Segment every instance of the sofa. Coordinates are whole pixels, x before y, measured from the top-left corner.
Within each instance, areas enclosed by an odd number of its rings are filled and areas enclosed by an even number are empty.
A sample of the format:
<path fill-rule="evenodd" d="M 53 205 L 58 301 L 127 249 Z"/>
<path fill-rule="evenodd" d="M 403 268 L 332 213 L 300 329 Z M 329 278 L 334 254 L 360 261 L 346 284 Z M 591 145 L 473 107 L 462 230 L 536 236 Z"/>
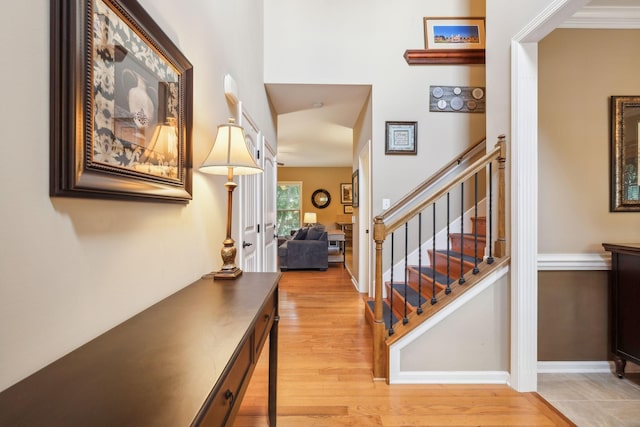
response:
<path fill-rule="evenodd" d="M 278 248 L 279 263 L 281 272 L 294 269 L 313 269 L 326 270 L 328 267 L 328 236 L 324 226 L 319 224 L 308 228 L 303 228 L 299 230 L 293 235 L 291 239 L 284 241 Z"/>

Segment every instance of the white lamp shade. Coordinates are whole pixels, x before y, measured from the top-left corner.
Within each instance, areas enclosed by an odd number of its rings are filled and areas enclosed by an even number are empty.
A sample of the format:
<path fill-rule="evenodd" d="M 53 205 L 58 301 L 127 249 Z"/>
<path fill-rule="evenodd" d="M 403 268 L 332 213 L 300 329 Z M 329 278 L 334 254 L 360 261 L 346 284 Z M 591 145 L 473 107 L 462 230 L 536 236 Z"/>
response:
<path fill-rule="evenodd" d="M 304 212 L 303 222 L 306 224 L 313 224 L 317 223 L 317 217 L 316 213 L 310 212 L 306 212 L 305 214 Z"/>
<path fill-rule="evenodd" d="M 250 152 L 247 146 L 243 129 L 240 125 L 236 125 L 231 118 L 228 124 L 219 125 L 215 141 L 208 156 L 202 165 L 199 170 L 204 173 L 222 175 L 228 175 L 228 168 L 233 168 L 233 175 L 246 175 L 259 173 L 263 171 L 257 164 Z"/>

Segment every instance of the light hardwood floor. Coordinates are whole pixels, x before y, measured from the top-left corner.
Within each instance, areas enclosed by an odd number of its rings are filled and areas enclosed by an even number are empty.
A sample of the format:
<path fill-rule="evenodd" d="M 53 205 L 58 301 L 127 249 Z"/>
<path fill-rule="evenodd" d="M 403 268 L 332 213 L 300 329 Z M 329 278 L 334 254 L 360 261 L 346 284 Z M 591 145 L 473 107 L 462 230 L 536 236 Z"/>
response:
<path fill-rule="evenodd" d="M 574 425 L 535 393 L 518 393 L 507 386 L 495 385 L 389 385 L 371 380 L 371 333 L 364 319 L 362 296 L 356 292 L 345 267 L 335 264 L 325 272 L 303 271 L 285 271 L 280 282 L 280 300 L 278 394 L 278 427 L 344 426 L 569 426 Z M 236 420 L 235 427 L 267 426 L 266 407 L 267 385 L 267 351 L 263 352 Z"/>

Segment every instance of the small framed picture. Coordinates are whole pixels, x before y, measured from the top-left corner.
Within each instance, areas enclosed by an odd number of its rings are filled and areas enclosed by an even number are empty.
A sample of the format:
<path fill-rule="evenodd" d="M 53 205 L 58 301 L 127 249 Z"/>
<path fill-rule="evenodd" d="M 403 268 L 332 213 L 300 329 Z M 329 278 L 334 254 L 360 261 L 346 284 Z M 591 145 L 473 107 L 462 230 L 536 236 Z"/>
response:
<path fill-rule="evenodd" d="M 344 210 L 344 214 L 352 214 L 353 212 L 353 206 L 351 205 L 344 205 L 343 210 Z"/>
<path fill-rule="evenodd" d="M 465 18 L 439 18 L 424 17 L 425 49 L 430 50 L 450 49 L 453 50 L 464 50 L 485 49 L 485 22 L 484 18 L 473 17 Z"/>
<path fill-rule="evenodd" d="M 417 155 L 417 122 L 405 122 L 390 121 L 386 122 L 385 143 L 385 154 L 406 154 Z"/>
<path fill-rule="evenodd" d="M 351 204 L 353 199 L 352 188 L 352 183 L 341 183 L 340 186 L 340 198 L 342 204 Z"/>
<path fill-rule="evenodd" d="M 352 207 L 355 208 L 359 207 L 359 170 L 356 170 L 352 175 Z"/>

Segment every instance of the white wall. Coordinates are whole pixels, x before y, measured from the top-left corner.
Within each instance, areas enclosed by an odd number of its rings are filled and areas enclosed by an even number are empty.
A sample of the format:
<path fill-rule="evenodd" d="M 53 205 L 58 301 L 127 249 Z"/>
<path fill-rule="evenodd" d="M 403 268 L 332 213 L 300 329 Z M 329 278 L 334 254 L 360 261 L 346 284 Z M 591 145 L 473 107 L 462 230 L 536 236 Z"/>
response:
<path fill-rule="evenodd" d="M 640 30 L 580 30 L 560 29 L 554 31 L 539 43 L 539 115 L 539 160 L 544 172 L 539 175 L 539 248 L 541 253 L 592 253 L 603 252 L 602 243 L 640 241 L 639 213 L 609 212 L 610 188 L 610 115 L 609 101 L 611 95 L 634 95 L 640 93 L 640 83 L 637 76 L 640 60 L 637 55 L 628 55 L 640 44 Z"/>
<path fill-rule="evenodd" d="M 6 82 L 1 117 L 3 166 L 0 170 L 0 192 L 2 199 L 0 220 L 0 391 L 10 385 L 210 271 L 220 267 L 219 249 L 224 238 L 225 202 L 224 177 L 211 177 L 194 172 L 193 200 L 188 205 L 75 199 L 53 199 L 48 196 L 49 132 L 49 0 L 7 3 L 0 15 L 0 37 L 6 49 L 0 68 L 1 79 Z M 277 140 L 264 89 L 262 71 L 262 3 L 249 0 L 226 2 L 219 0 L 141 0 L 143 5 L 194 66 L 194 92 L 193 163 L 197 169 L 209 150 L 218 124 L 226 122 L 231 113 L 223 94 L 223 74 L 230 73 L 238 81 L 240 96 L 271 142 Z"/>
<path fill-rule="evenodd" d="M 424 49 L 423 16 L 484 16 L 484 0 L 455 0 L 443 2 L 405 1 L 400 4 L 383 0 L 356 0 L 347 2 L 332 0 L 311 3 L 292 0 L 270 0 L 265 15 L 265 82 L 273 83 L 372 84 L 372 161 L 373 165 L 372 206 L 374 215 L 381 213 L 381 198 L 389 198 L 393 203 L 473 142 L 480 140 L 485 135 L 484 114 L 429 113 L 429 85 L 483 85 L 485 74 L 483 65 L 463 66 L 409 66 L 403 57 L 406 49 Z M 418 121 L 418 156 L 384 156 L 385 121 Z"/>
<path fill-rule="evenodd" d="M 511 112 L 511 40 L 518 33 L 555 0 L 530 0 L 524 1 L 502 0 L 486 0 L 486 18 L 487 36 L 486 53 L 487 57 L 486 66 L 487 110 L 486 126 L 488 140 L 491 141 L 501 134 L 507 135 L 507 141 L 510 142 Z"/>
<path fill-rule="evenodd" d="M 508 335 L 508 292 L 507 279 L 503 277 L 483 291 L 453 314 L 443 320 L 410 344 L 400 350 L 400 373 L 415 373 L 452 371 L 485 372 L 507 372 L 509 368 Z M 452 335 L 459 337 L 460 330 L 465 332 L 465 339 L 453 339 Z"/>

